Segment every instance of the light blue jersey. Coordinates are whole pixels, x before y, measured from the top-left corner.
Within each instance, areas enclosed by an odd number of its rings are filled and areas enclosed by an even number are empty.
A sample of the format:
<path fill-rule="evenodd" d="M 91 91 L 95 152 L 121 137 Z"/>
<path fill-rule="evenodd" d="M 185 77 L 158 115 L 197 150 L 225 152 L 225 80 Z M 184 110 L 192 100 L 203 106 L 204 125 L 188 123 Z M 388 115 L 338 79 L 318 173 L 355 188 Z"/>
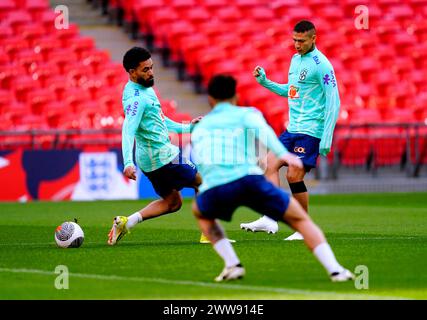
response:
<path fill-rule="evenodd" d="M 133 147 L 135 139 L 136 141 L 136 161 L 139 168 L 145 172 L 151 172 L 171 162 L 179 153 L 179 148 L 171 143 L 168 132 L 183 133 L 191 131 L 191 124 L 184 125 L 173 121 L 163 115 L 160 103 L 153 88 L 146 88 L 139 84 L 132 81 L 128 81 L 123 92 L 122 102 L 125 114 L 125 118 L 122 129 L 122 150 L 124 161 L 124 167 L 134 165 L 133 160 Z"/>
<path fill-rule="evenodd" d="M 325 56 L 316 47 L 310 52 L 306 53 L 305 55 L 295 54 L 292 58 L 289 70 L 287 84 L 279 84 L 267 79 L 264 70 L 261 70 L 260 76 L 256 78 L 259 83 L 271 91 L 281 96 L 288 97 L 289 111 L 289 124 L 287 130 L 292 133 L 303 133 L 321 139 L 320 146 L 320 154 L 325 155 L 329 152 L 331 147 L 334 128 L 339 114 L 340 101 L 337 83 L 333 67 Z"/>
<path fill-rule="evenodd" d="M 222 185 L 241 178 L 247 175 L 263 175 L 263 170 L 259 167 L 257 153 L 261 152 L 256 142 L 260 142 L 280 158 L 288 152 L 277 138 L 273 130 L 268 125 L 259 111 L 254 108 L 238 107 L 228 103 L 220 103 L 197 124 L 192 133 L 192 159 L 201 174 L 203 181 L 199 189 L 201 193 L 216 186 Z"/>

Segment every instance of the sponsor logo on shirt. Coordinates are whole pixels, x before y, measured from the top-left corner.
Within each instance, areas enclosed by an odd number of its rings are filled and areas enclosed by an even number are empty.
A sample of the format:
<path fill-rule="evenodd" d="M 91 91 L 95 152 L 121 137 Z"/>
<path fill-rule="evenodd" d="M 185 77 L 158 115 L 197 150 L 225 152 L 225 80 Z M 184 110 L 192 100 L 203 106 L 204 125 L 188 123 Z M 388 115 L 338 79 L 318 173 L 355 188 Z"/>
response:
<path fill-rule="evenodd" d="M 336 81 L 335 76 L 333 70 L 330 71 L 330 72 L 324 75 L 323 80 L 323 84 L 327 85 L 331 85 L 330 84 L 334 87 L 336 87 Z"/>
<path fill-rule="evenodd" d="M 334 88 L 335 86 L 336 88 L 336 81 L 335 77 L 334 72 L 332 69 L 330 73 L 331 75 L 331 82 Z"/>
<path fill-rule="evenodd" d="M 291 85 L 290 84 L 288 91 L 288 97 L 291 99 L 295 99 L 300 97 L 299 92 L 299 88 L 295 86 Z"/>
<path fill-rule="evenodd" d="M 126 108 L 126 115 L 128 115 L 135 116 L 137 112 L 138 106 L 138 101 L 136 101 L 132 104 L 134 105 L 128 105 Z"/>
<path fill-rule="evenodd" d="M 139 91 L 140 90 L 136 89 L 135 90 L 134 96 L 139 96 Z"/>

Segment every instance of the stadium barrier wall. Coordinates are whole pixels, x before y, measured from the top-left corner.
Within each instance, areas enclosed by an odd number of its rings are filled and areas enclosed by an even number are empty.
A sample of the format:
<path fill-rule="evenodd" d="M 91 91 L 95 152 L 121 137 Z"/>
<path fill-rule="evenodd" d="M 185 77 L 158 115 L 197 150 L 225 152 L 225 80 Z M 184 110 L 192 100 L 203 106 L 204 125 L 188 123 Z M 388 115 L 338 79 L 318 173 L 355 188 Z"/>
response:
<path fill-rule="evenodd" d="M 124 199 L 145 199 L 158 197 L 155 193 L 149 180 L 138 170 L 137 182 L 125 178 L 122 173 L 123 165 L 121 150 L 117 148 L 95 147 L 88 147 L 83 149 L 57 150 L 53 149 L 49 150 L 6 150 L 0 151 L 0 180 L 2 184 L 0 195 L 0 201 L 17 201 L 21 202 L 43 200 L 55 201 L 70 200 L 82 201 Z M 183 189 L 183 197 L 193 197 L 194 191 L 190 189 Z"/>
<path fill-rule="evenodd" d="M 0 131 L 0 180 L 2 184 L 0 195 L 0 201 L 63 200 L 136 199 L 156 198 L 157 196 L 147 178 L 139 170 L 137 182 L 128 180 L 122 175 L 123 165 L 121 150 L 121 129 L 83 130 L 68 130 Z M 363 167 L 375 177 L 380 167 L 396 167 L 401 171 L 405 171 L 408 177 L 419 177 L 422 168 L 427 162 L 427 124 L 372 124 L 340 125 L 336 128 L 332 150 L 323 163 L 315 172 L 318 180 L 338 179 L 342 169 L 348 167 Z M 189 159 L 189 136 L 176 135 L 171 137 L 174 143 L 182 148 Z M 183 197 L 190 197 L 194 195 L 194 191 L 190 189 L 183 189 Z M 322 175 L 323 167 L 327 173 Z"/>

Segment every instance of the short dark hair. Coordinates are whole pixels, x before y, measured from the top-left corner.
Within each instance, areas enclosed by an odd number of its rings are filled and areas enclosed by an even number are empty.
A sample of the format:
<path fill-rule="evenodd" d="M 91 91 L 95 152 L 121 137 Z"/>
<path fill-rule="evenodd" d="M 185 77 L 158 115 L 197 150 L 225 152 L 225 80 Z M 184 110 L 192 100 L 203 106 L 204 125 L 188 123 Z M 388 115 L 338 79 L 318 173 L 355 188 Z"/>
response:
<path fill-rule="evenodd" d="M 237 82 L 233 76 L 223 74 L 219 74 L 212 77 L 209 82 L 208 87 L 208 94 L 212 97 L 217 100 L 227 100 L 233 98 L 236 94 L 236 90 Z"/>
<path fill-rule="evenodd" d="M 303 21 L 299 21 L 294 27 L 293 31 L 298 33 L 302 33 L 313 30 L 315 31 L 315 27 L 313 23 L 309 21 L 305 20 L 301 20 Z"/>
<path fill-rule="evenodd" d="M 130 69 L 135 69 L 139 66 L 140 62 L 146 61 L 147 60 L 151 58 L 151 54 L 147 49 L 140 47 L 133 47 L 126 52 L 123 58 L 123 66 L 128 73 Z"/>

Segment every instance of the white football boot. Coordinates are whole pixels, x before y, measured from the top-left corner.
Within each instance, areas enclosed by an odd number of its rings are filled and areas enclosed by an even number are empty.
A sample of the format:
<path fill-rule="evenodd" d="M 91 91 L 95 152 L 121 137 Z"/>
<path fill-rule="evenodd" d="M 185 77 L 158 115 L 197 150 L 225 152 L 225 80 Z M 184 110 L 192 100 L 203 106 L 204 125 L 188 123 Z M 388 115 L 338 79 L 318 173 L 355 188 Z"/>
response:
<path fill-rule="evenodd" d="M 274 234 L 278 232 L 278 223 L 274 220 L 266 216 L 263 216 L 257 220 L 250 223 L 244 223 L 240 224 L 240 228 L 246 230 L 246 231 L 259 232 L 266 232 L 270 234 Z"/>
<path fill-rule="evenodd" d="M 339 272 L 335 272 L 330 275 L 330 278 L 332 282 L 343 282 L 348 281 L 356 279 L 355 278 L 354 274 L 349 271 L 350 270 L 344 269 L 343 270 Z"/>
<path fill-rule="evenodd" d="M 230 267 L 225 267 L 219 276 L 218 275 L 215 279 L 216 282 L 228 281 L 231 280 L 240 279 L 245 275 L 245 271 L 244 267 L 239 264 L 239 265 L 234 266 Z"/>
<path fill-rule="evenodd" d="M 304 240 L 303 235 L 298 232 L 296 232 L 294 233 L 288 237 L 283 240 L 289 241 L 296 240 Z"/>

